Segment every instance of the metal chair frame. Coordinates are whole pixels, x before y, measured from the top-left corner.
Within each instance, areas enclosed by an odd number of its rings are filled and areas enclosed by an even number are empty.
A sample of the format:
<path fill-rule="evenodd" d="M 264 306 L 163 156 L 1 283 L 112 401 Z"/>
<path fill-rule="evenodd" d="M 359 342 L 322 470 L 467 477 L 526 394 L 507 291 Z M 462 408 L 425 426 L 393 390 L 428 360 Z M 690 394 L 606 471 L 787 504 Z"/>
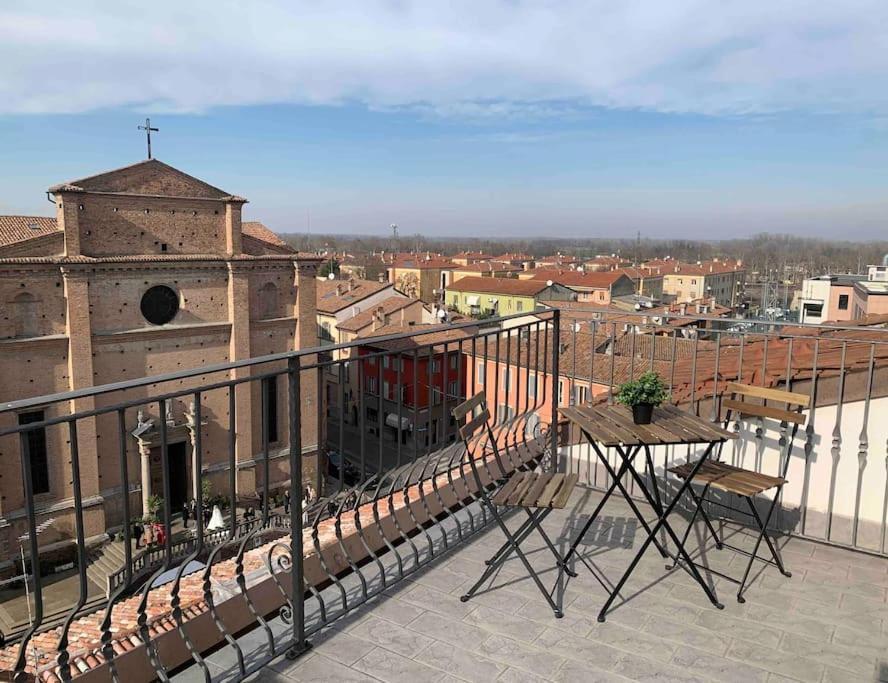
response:
<path fill-rule="evenodd" d="M 498 491 L 514 476 L 524 468 L 519 467 L 510 473 L 504 465 L 494 432 L 490 423 L 490 415 L 486 402 L 485 392 L 481 391 L 451 411 L 458 423 L 471 415 L 470 420 L 460 428 L 459 433 L 467 448 L 464 457 L 468 459 L 481 504 L 487 509 L 508 540 L 485 562 L 487 566 L 479 579 L 460 599 L 463 603 L 472 598 L 482 585 L 514 554 L 518 557 L 557 618 L 563 618 L 563 597 L 560 591 L 548 591 L 520 546 L 533 532 L 537 531 L 556 560 L 556 566 L 562 565 L 562 558 L 541 524 L 554 508 L 523 508 L 528 517 L 514 533 L 510 531 L 493 500 L 493 495 Z M 486 441 L 500 475 L 490 483 L 485 484 L 478 467 L 479 451 L 481 460 L 487 457 Z"/>
<path fill-rule="evenodd" d="M 723 424 L 725 430 L 733 419 L 739 428 L 739 422 L 754 418 L 780 419 L 783 430 L 790 421 L 793 426 L 787 436 L 785 445 L 780 454 L 779 474 L 776 482 L 753 493 L 745 494 L 723 488 L 719 481 L 732 475 L 759 474 L 753 471 L 726 465 L 721 459 L 720 450 L 714 463 L 728 468 L 722 476 L 713 475 L 704 485 L 699 496 L 690 485 L 687 489 L 695 503 L 693 513 L 681 542 L 682 551 L 698 515 L 702 518 L 718 549 L 726 548 L 750 557 L 741 580 L 706 566 L 708 571 L 738 585 L 737 602 L 745 603 L 744 593 L 753 563 L 757 560 L 776 567 L 785 577 L 791 577 L 792 573 L 786 569 L 781 556 L 767 529 L 782 493 L 798 427 L 806 421 L 801 411 L 808 407 L 809 401 L 807 396 L 790 392 L 732 383 L 727 386 L 731 393 L 731 398 L 723 403 L 727 408 Z M 733 494 L 745 501 L 750 511 L 747 515 L 754 521 L 758 534 L 752 552 L 727 543 L 719 536 L 706 509 L 707 504 L 727 507 L 722 503 L 709 499 L 708 495 L 713 485 L 727 494 Z M 774 495 L 763 520 L 756 507 L 754 497 L 776 488 Z M 757 556 L 763 540 L 771 553 L 771 559 Z M 738 395 L 761 398 L 763 402 L 759 404 L 736 400 Z M 774 408 L 768 405 L 768 400 L 783 403 L 787 406 L 786 410 Z M 694 473 L 689 477 L 693 484 Z M 681 470 L 680 466 L 669 471 Z M 795 406 L 795 410 L 789 410 L 789 406 Z"/>

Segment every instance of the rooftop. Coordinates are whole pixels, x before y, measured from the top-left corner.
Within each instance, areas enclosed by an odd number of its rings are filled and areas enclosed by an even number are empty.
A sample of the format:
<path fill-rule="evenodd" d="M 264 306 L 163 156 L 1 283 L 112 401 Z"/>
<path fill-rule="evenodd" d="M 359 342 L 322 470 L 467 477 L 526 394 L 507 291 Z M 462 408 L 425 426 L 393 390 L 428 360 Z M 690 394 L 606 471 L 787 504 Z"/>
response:
<path fill-rule="evenodd" d="M 582 563 L 575 566 L 579 575 L 565 586 L 565 618 L 555 620 L 519 561 L 513 556 L 472 600 L 462 604 L 458 596 L 482 574 L 484 562 L 501 545 L 502 533 L 492 528 L 317 635 L 312 652 L 295 661 L 279 658 L 257 676 L 260 681 L 281 673 L 280 680 L 403 681 L 762 681 L 870 681 L 888 675 L 888 561 L 798 539 L 783 538 L 778 545 L 794 577 L 787 579 L 774 570 L 758 571 L 742 605 L 733 600 L 732 586 L 712 575 L 713 584 L 726 609 L 717 611 L 683 570 L 664 571 L 660 556 L 647 553 L 604 624 L 594 618 L 606 598 L 605 590 Z M 612 497 L 601 520 L 580 547 L 585 560 L 611 582 L 617 581 L 645 537 L 627 504 Z M 543 524 L 562 553 L 602 495 L 590 489 L 577 488 L 565 510 L 555 510 Z M 743 568 L 743 556 L 698 545 L 692 538 L 688 550 L 712 567 L 736 573 Z M 535 534 L 522 544 L 548 587 L 556 581 L 550 555 Z M 748 549 L 753 538 L 729 526 L 726 532 L 732 542 Z M 212 672 L 221 676 L 231 665 L 219 656 Z M 676 517 L 676 531 L 681 534 L 687 522 Z M 508 524 L 514 529 L 520 520 L 515 516 Z M 199 680 L 197 670 L 187 680 Z M 642 506 L 649 519 L 654 513 Z M 252 641 L 262 643 L 258 632 Z"/>
<path fill-rule="evenodd" d="M 546 280 L 525 280 L 510 278 L 482 277 L 468 276 L 460 279 L 447 286 L 448 291 L 454 291 L 486 293 L 521 296 L 535 296 L 550 286 Z"/>
<path fill-rule="evenodd" d="M 384 315 L 389 315 L 412 305 L 422 306 L 421 301 L 409 298 L 402 295 L 396 295 L 385 299 L 377 305 L 367 309 L 349 319 L 343 321 L 337 325 L 337 329 L 348 331 L 358 331 L 369 325 L 373 322 L 373 318 L 377 311 L 381 310 Z"/>
<path fill-rule="evenodd" d="M 543 269 L 535 270 L 532 279 L 537 280 L 551 280 L 568 287 L 577 288 L 608 289 L 626 275 L 618 271 L 592 271 L 549 269 Z"/>
<path fill-rule="evenodd" d="M 56 219 L 52 217 L 11 215 L 0 215 L 0 246 L 4 246 L 59 232 Z"/>
<path fill-rule="evenodd" d="M 317 284 L 317 312 L 322 313 L 336 313 L 372 295 L 389 288 L 394 289 L 390 283 L 351 278 L 347 280 L 319 280 Z"/>

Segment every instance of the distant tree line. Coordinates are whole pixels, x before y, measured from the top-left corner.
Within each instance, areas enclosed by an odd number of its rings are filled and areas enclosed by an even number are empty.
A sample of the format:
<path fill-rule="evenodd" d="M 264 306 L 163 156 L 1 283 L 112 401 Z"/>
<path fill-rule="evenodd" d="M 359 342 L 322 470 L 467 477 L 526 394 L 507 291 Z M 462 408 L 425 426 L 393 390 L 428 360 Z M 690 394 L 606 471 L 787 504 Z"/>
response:
<path fill-rule="evenodd" d="M 577 239 L 545 238 L 541 239 L 501 238 L 432 237 L 423 235 L 401 236 L 397 241 L 385 236 L 326 234 L 290 234 L 282 236 L 293 246 L 304 251 L 344 251 L 357 255 L 383 251 L 426 251 L 450 255 L 463 251 L 481 251 L 495 255 L 506 252 L 521 252 L 540 257 L 558 253 L 581 257 L 590 257 L 600 254 L 617 254 L 634 263 L 667 256 L 687 262 L 717 258 L 741 258 L 750 273 L 757 273 L 763 278 L 798 281 L 807 276 L 828 273 L 865 272 L 867 265 L 881 263 L 883 256 L 888 253 L 888 240 L 860 242 L 820 239 L 790 235 L 763 233 L 751 237 L 717 241 L 674 239 Z"/>

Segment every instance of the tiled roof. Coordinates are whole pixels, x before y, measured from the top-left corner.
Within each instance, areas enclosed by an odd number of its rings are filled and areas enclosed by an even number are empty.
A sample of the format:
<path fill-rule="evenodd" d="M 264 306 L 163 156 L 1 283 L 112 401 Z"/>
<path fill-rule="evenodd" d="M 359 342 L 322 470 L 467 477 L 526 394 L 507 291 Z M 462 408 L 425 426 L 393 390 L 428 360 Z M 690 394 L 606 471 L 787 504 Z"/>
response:
<path fill-rule="evenodd" d="M 491 260 L 495 262 L 527 261 L 532 261 L 535 259 L 532 255 L 521 253 L 506 253 L 492 258 Z"/>
<path fill-rule="evenodd" d="M 515 266 L 508 263 L 489 262 L 471 263 L 465 266 L 454 266 L 454 272 L 521 272 L 522 270 L 519 266 Z"/>
<path fill-rule="evenodd" d="M 622 273 L 613 271 L 586 271 L 555 269 L 537 269 L 532 276 L 532 280 L 550 280 L 571 288 L 610 289 L 614 283 L 626 275 Z"/>
<path fill-rule="evenodd" d="M 275 233 L 259 221 L 247 221 L 242 223 L 242 233 L 243 235 L 288 251 L 295 252 L 295 250 Z"/>
<path fill-rule="evenodd" d="M 59 232 L 56 219 L 52 217 L 8 215 L 0 215 L 0 247 Z"/>
<path fill-rule="evenodd" d="M 392 262 L 391 267 L 397 269 L 459 269 L 459 265 L 446 258 L 433 255 L 409 255 L 408 257 L 400 256 Z"/>
<path fill-rule="evenodd" d="M 338 329 L 348 331 L 355 331 L 360 330 L 369 325 L 373 322 L 373 315 L 381 308 L 384 315 L 389 315 L 407 307 L 413 305 L 421 306 L 421 302 L 417 299 L 413 299 L 403 296 L 391 296 L 378 304 L 361 312 L 349 319 L 337 324 Z"/>
<path fill-rule="evenodd" d="M 608 348 L 616 355 L 626 357 L 634 357 L 638 359 L 647 360 L 653 355 L 654 360 L 671 361 L 674 356 L 676 360 L 693 358 L 695 352 L 699 356 L 707 352 L 714 352 L 717 343 L 710 340 L 690 339 L 677 336 L 667 336 L 650 334 L 620 333 L 614 341 L 610 338 L 602 339 L 603 334 L 596 337 L 596 351 L 605 352 Z"/>
<path fill-rule="evenodd" d="M 466 327 L 454 328 L 445 324 L 397 324 L 385 326 L 376 330 L 359 335 L 359 339 L 365 340 L 364 345 L 374 348 L 393 352 L 409 351 L 421 347 L 432 345 L 432 349 L 436 352 L 443 352 L 445 343 L 454 342 L 468 338 L 477 333 L 477 327 Z M 408 333 L 412 336 L 399 339 L 379 342 L 373 342 L 373 338 L 382 336 Z M 455 351 L 460 347 L 456 344 L 452 344 L 448 349 Z"/>
<path fill-rule="evenodd" d="M 448 291 L 456 291 L 485 293 L 522 296 L 535 296 L 548 287 L 546 280 L 521 280 L 512 278 L 480 277 L 469 276 L 458 280 L 447 287 Z"/>
<path fill-rule="evenodd" d="M 352 278 L 348 280 L 322 280 L 317 283 L 317 311 L 321 313 L 335 313 L 348 307 L 370 296 L 387 288 L 392 288 L 391 283 L 356 279 Z"/>

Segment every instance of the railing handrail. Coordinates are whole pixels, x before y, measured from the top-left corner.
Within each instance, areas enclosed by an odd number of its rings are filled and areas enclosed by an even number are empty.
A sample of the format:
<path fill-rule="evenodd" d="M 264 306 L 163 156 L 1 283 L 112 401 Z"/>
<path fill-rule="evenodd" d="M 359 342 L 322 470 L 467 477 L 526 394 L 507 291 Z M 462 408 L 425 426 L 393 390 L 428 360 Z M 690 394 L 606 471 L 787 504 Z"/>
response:
<path fill-rule="evenodd" d="M 0 414 L 28 409 L 52 404 L 94 397 L 105 394 L 211 374 L 309 356 L 316 354 L 352 348 L 366 344 L 370 338 L 356 340 L 329 345 L 317 345 L 309 348 L 214 364 L 201 367 L 94 386 L 8 402 L 0 403 Z M 448 324 L 446 328 L 427 330 L 417 330 L 372 337 L 372 343 L 377 344 L 436 333 L 444 330 L 457 330 L 487 325 L 534 316 L 547 320 L 547 314 L 552 317 L 559 315 L 552 309 L 546 309 L 519 313 L 481 321 L 475 320 Z M 438 346 L 442 342 L 432 342 L 422 346 Z"/>

